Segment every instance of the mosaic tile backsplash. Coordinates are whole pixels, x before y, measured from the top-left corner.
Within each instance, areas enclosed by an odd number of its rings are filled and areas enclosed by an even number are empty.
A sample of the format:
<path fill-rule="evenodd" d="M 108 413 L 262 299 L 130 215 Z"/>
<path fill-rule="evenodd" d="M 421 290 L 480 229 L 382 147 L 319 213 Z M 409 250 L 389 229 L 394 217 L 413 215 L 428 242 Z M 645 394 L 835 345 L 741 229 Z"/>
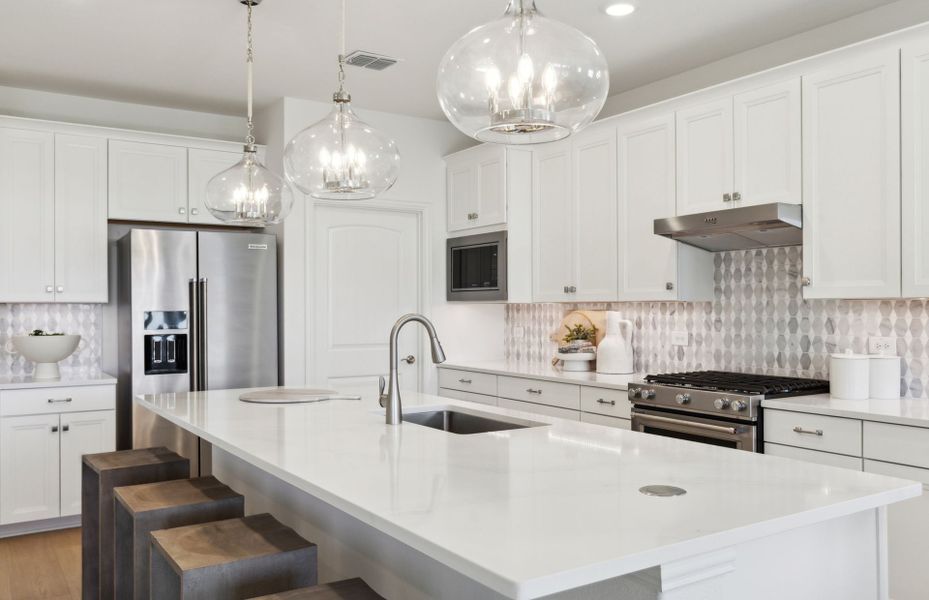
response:
<path fill-rule="evenodd" d="M 803 300 L 799 282 L 803 267 L 800 247 L 724 252 L 715 254 L 715 299 L 711 302 L 642 302 L 566 304 L 515 304 L 506 306 L 504 343 L 507 360 L 534 363 L 550 362 L 557 345 L 549 340 L 568 311 L 579 309 L 617 311 L 634 323 L 635 371 L 652 373 L 688 370 L 715 369 L 789 376 L 828 378 L 829 354 L 849 350 L 865 354 L 869 336 L 892 336 L 897 338 L 897 352 L 902 359 L 901 396 L 919 398 L 929 394 L 929 306 L 927 299 L 899 300 Z M 672 331 L 688 331 L 691 345 L 685 347 L 671 346 Z"/>
<path fill-rule="evenodd" d="M 21 356 L 7 352 L 8 343 L 13 335 L 25 334 L 35 329 L 81 335 L 82 343 L 71 357 L 59 363 L 61 368 L 73 371 L 95 371 L 100 369 L 102 330 L 101 332 L 102 306 L 95 304 L 0 304 L 0 376 L 15 375 L 29 375 L 35 366 Z"/>

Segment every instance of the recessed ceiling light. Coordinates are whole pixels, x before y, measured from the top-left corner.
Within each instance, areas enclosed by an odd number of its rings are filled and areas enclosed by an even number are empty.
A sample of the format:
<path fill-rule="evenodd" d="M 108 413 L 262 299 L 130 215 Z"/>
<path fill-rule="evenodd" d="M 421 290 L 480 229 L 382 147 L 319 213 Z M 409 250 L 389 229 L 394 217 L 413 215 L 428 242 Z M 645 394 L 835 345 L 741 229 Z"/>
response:
<path fill-rule="evenodd" d="M 636 8 L 633 4 L 627 3 L 616 3 L 607 6 L 605 9 L 606 14 L 616 17 L 626 16 L 634 12 Z"/>

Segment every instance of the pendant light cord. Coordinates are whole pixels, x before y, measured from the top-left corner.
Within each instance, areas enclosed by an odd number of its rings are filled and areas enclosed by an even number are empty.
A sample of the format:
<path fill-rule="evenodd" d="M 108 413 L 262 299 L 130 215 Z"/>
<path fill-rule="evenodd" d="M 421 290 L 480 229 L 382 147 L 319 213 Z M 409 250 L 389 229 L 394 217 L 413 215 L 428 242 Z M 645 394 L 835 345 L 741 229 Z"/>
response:
<path fill-rule="evenodd" d="M 341 0 L 341 13 L 340 36 L 340 51 L 338 56 L 339 74 L 338 72 L 339 84 L 339 92 L 344 92 L 344 79 L 345 81 L 344 65 L 346 49 L 346 0 Z"/>
<path fill-rule="evenodd" d="M 253 134 L 254 125 L 253 122 L 253 61 L 254 57 L 253 48 L 252 20 L 253 14 L 253 2 L 250 0 L 246 3 L 247 7 L 247 53 L 246 57 L 247 71 L 247 126 L 248 132 L 246 138 L 246 144 L 251 146 L 255 144 L 255 138 Z"/>

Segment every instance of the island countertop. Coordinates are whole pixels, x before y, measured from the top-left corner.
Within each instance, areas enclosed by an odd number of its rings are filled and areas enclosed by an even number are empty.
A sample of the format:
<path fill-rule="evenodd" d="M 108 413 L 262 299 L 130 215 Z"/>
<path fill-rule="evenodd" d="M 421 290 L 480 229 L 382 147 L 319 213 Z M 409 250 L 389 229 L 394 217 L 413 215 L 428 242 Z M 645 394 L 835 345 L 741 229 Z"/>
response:
<path fill-rule="evenodd" d="M 413 424 L 386 426 L 374 393 L 364 389 L 363 399 L 289 405 L 248 404 L 237 400 L 244 389 L 142 396 L 136 402 L 222 449 L 510 598 L 534 598 L 636 572 L 647 568 L 919 496 L 922 486 L 913 482 L 543 416 L 409 392 L 402 394 L 406 412 L 452 406 L 478 413 L 493 413 L 543 424 L 539 427 L 472 435 L 456 435 Z M 642 495 L 638 489 L 649 484 L 670 484 L 688 490 L 684 496 L 665 498 Z"/>

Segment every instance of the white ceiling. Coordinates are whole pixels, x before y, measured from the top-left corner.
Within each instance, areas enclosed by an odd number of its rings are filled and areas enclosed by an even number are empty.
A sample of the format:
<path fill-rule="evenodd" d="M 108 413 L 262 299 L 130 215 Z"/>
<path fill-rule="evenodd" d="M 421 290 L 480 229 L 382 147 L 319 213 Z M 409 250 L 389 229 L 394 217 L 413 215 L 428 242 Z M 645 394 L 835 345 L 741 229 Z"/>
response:
<path fill-rule="evenodd" d="M 244 92 L 244 7 L 236 0 L 0 0 L 0 84 L 156 105 L 232 114 L 242 111 Z M 893 1 L 889 0 L 631 0 L 639 9 L 630 17 L 610 18 L 601 11 L 607 0 L 536 0 L 540 10 L 548 16 L 570 23 L 591 36 L 603 49 L 610 63 L 612 95 Z M 369 50 L 403 58 L 403 62 L 383 72 L 349 68 L 347 86 L 358 106 L 420 116 L 442 117 L 433 91 L 436 68 L 447 47 L 464 32 L 501 14 L 505 0 L 348 0 L 348 48 Z M 255 11 L 257 100 L 260 105 L 284 96 L 328 100 L 335 86 L 339 0 L 265 0 Z"/>

